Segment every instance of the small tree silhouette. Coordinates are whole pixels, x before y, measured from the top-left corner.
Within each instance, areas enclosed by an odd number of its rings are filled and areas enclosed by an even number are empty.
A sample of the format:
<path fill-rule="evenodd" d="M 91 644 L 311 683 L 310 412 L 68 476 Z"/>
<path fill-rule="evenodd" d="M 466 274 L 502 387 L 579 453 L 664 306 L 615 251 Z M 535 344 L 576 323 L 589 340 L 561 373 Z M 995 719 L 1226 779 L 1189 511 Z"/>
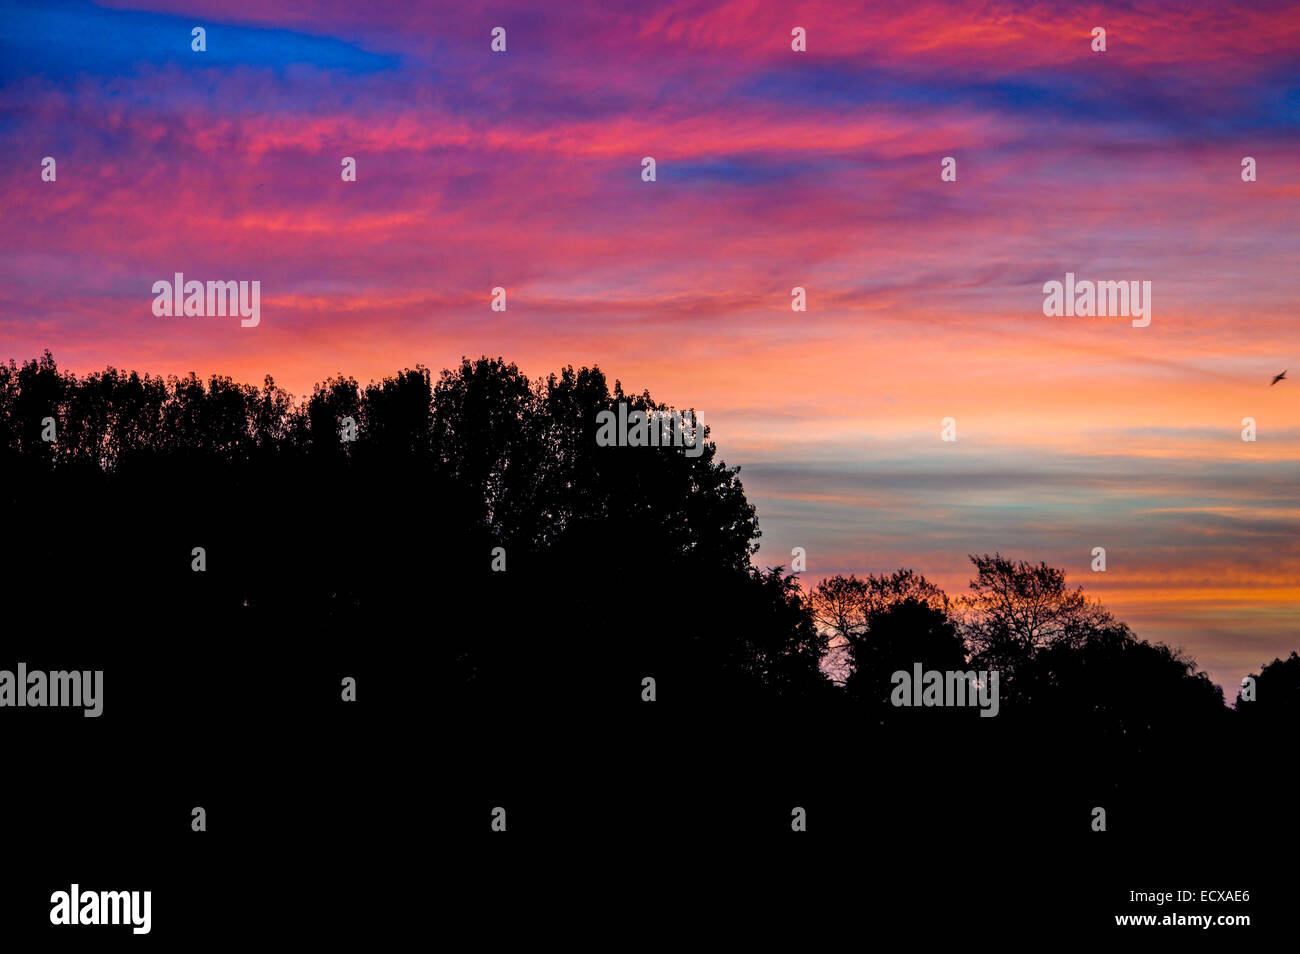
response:
<path fill-rule="evenodd" d="M 996 553 L 969 556 L 977 575 L 970 582 L 970 593 L 958 602 L 963 621 L 962 629 L 973 650 L 976 665 L 1011 674 L 1038 649 L 1056 643 L 1074 644 L 1087 635 L 1113 623 L 1113 618 L 1100 604 L 1084 595 L 1081 588 L 1068 590 L 1064 571 L 1041 563 L 1015 562 Z"/>

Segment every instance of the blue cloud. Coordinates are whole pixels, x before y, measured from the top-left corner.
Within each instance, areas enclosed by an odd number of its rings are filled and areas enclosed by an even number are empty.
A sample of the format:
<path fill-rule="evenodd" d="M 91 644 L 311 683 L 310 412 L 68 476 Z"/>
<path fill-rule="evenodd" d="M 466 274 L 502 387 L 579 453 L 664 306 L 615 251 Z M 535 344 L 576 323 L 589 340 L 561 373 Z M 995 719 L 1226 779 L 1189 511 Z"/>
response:
<path fill-rule="evenodd" d="M 197 70 L 236 65 L 277 69 L 303 65 L 352 74 L 377 72 L 397 68 L 396 57 L 373 53 L 341 40 L 282 29 L 235 25 L 206 19 L 148 12 L 108 10 L 80 0 L 52 0 L 38 5 L 5 3 L 0 10 L 0 82 L 8 83 L 35 74 L 58 80 L 79 75 L 127 75 L 140 65 L 188 67 Z M 206 53 L 191 51 L 191 30 L 198 25 L 206 29 Z"/>

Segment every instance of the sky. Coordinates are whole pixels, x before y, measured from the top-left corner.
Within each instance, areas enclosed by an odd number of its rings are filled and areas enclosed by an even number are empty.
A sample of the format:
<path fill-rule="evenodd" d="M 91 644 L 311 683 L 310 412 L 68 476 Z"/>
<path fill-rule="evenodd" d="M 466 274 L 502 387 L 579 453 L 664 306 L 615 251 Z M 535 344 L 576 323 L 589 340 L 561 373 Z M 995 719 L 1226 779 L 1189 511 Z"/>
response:
<path fill-rule="evenodd" d="M 506 357 L 534 378 L 568 365 L 597 365 L 627 388 L 701 413 L 726 463 L 738 466 L 763 531 L 756 564 L 790 564 L 794 546 L 807 550 L 806 585 L 831 574 L 915 568 L 957 595 L 967 588 L 971 552 L 1056 564 L 1144 637 L 1186 650 L 1233 699 L 1242 676 L 1300 646 L 1300 350 L 1296 318 L 1300 204 L 1300 4 L 1070 3 L 614 2 L 439 4 L 222 0 L 134 3 L 51 0 L 0 7 L 0 359 L 28 359 L 50 348 L 62 368 L 272 378 L 298 396 L 340 371 L 366 382 L 419 363 L 437 370 L 483 354 Z M 181 271 L 188 279 L 261 281 L 261 320 L 155 317 L 152 284 Z M 1082 280 L 1151 281 L 1151 319 L 1045 316 L 1043 285 L 1070 272 Z M 342 157 L 356 159 L 356 182 L 341 181 Z M 506 288 L 506 311 L 490 310 L 493 287 Z M 791 310 L 793 287 L 806 288 L 807 311 Z M 943 157 L 956 159 L 956 182 L 940 179 Z M 642 181 L 642 157 L 655 158 L 656 181 Z M 45 156 L 56 158 L 56 181 L 40 178 Z M 506 29 L 506 52 L 490 49 L 496 26 Z M 193 27 L 206 30 L 206 51 L 191 49 Z M 806 52 L 791 49 L 793 28 L 806 30 Z M 1256 181 L 1242 181 L 1242 158 L 1255 159 Z M 1090 569 L 1097 546 L 1106 547 L 1106 571 Z M 1106 51 L 1093 51 L 1093 27 L 1106 30 Z M 1255 419 L 1256 441 L 1242 441 L 1244 417 Z M 954 419 L 956 441 L 941 440 L 943 419 Z"/>

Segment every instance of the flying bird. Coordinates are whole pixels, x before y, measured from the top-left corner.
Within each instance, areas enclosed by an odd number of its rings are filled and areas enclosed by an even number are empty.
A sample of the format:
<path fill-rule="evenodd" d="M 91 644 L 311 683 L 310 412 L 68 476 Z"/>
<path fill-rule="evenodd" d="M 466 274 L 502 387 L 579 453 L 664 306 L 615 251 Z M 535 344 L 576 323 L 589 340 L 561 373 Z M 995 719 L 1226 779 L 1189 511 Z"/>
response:
<path fill-rule="evenodd" d="M 1271 381 L 1270 386 L 1274 385 L 1280 381 L 1286 378 L 1286 373 L 1285 369 L 1283 372 L 1275 376 Z"/>

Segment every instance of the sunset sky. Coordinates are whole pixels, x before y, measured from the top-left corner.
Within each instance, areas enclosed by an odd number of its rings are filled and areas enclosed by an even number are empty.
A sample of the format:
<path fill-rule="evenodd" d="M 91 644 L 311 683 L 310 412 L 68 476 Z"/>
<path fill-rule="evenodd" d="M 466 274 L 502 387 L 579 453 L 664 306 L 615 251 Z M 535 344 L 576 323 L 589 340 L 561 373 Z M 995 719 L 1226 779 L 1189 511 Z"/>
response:
<path fill-rule="evenodd" d="M 466 356 L 501 355 L 535 378 L 566 365 L 599 365 L 613 381 L 701 413 L 728 464 L 738 465 L 764 532 L 756 563 L 789 565 L 792 546 L 808 549 L 808 580 L 911 566 L 958 594 L 970 576 L 966 553 L 989 551 L 1062 566 L 1142 636 L 1185 648 L 1233 698 L 1241 677 L 1300 644 L 1300 4 L 807 2 L 300 3 L 290 15 L 265 2 L 49 3 L 0 4 L 0 359 L 29 359 L 49 347 L 62 367 L 228 375 L 257 384 L 268 374 L 298 396 L 338 371 L 365 381 L 420 363 L 439 371 Z M 152 284 L 179 271 L 194 279 L 261 281 L 261 325 L 242 329 L 237 319 L 154 317 Z M 1151 281 L 1153 319 L 1044 317 L 1042 285 L 1069 272 L 1083 279 Z M 341 157 L 356 157 L 358 182 L 340 181 Z M 791 312 L 791 287 L 807 288 L 808 312 Z M 1107 547 L 1107 572 L 1090 572 L 1092 547 Z M 508 311 L 490 311 L 490 290 L 507 288 Z M 957 159 L 957 182 L 940 181 L 942 157 Z M 641 181 L 641 157 L 657 159 L 657 182 Z M 490 51 L 493 27 L 507 29 L 507 52 Z M 1241 181 L 1244 156 L 1257 159 L 1258 182 Z M 793 27 L 806 28 L 808 52 L 791 51 Z M 940 441 L 942 418 L 956 419 L 957 442 Z M 57 159 L 57 181 L 40 181 L 44 156 Z M 207 52 L 191 51 L 192 27 L 205 27 Z M 1093 26 L 1106 28 L 1107 52 L 1091 50 Z M 1246 416 L 1257 420 L 1258 441 L 1240 439 Z"/>

